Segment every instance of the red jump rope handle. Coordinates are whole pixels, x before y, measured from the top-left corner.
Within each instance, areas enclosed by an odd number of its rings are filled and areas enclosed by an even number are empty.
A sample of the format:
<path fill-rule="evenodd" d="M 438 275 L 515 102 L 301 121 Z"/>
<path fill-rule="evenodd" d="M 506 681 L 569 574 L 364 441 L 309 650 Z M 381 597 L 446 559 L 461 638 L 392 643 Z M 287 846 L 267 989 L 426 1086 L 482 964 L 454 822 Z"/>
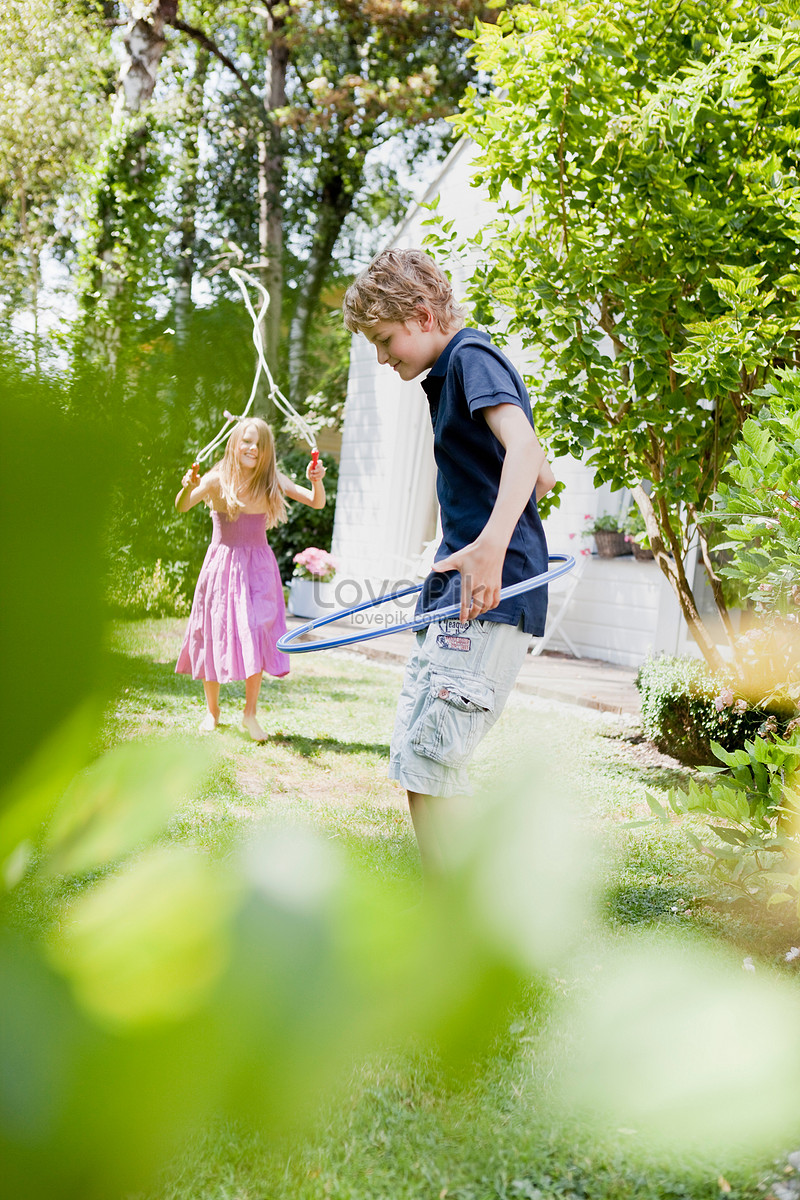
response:
<path fill-rule="evenodd" d="M 315 449 L 312 452 L 312 461 L 311 463 L 312 467 L 316 467 L 318 463 L 319 457 L 319 451 Z"/>

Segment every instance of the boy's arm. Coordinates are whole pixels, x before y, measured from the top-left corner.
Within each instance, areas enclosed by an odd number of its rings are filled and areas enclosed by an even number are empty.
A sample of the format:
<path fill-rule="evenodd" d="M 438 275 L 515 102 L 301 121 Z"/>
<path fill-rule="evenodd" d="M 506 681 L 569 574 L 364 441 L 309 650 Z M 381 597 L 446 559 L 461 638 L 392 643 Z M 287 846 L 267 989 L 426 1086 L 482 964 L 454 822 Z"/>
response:
<path fill-rule="evenodd" d="M 536 497 L 537 503 L 545 495 L 555 487 L 557 481 L 549 462 L 545 460 L 536 483 Z"/>
<path fill-rule="evenodd" d="M 465 621 L 476 618 L 497 606 L 502 584 L 502 570 L 507 549 L 516 525 L 542 474 L 545 491 L 552 487 L 543 468 L 547 465 L 544 452 L 524 412 L 514 404 L 506 403 L 484 408 L 482 412 L 487 424 L 506 452 L 497 497 L 491 514 L 481 534 L 469 545 L 435 564 L 433 570 L 443 572 L 457 569 L 461 575 L 461 607 L 459 619 Z"/>

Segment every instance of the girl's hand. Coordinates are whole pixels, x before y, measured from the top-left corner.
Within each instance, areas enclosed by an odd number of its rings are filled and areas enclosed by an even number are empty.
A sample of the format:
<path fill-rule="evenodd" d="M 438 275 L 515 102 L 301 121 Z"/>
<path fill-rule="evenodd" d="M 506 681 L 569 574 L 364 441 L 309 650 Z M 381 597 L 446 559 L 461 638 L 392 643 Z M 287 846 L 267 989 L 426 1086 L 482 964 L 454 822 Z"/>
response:
<path fill-rule="evenodd" d="M 193 463 L 190 469 L 184 475 L 182 479 L 182 484 L 183 488 L 194 488 L 200 483 L 199 464 Z"/>
<path fill-rule="evenodd" d="M 326 473 L 326 468 L 320 460 L 315 463 L 310 462 L 306 470 L 306 477 L 311 483 L 323 480 Z"/>

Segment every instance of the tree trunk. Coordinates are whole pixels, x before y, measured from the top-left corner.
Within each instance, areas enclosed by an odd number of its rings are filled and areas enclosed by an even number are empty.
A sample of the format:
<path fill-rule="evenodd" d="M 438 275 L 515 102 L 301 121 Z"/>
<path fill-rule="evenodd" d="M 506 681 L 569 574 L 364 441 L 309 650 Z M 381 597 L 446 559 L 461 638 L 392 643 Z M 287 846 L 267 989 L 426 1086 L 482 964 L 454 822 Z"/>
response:
<path fill-rule="evenodd" d="M 36 378 L 40 378 L 40 339 L 39 334 L 40 322 L 39 305 L 40 301 L 41 255 L 30 234 L 28 222 L 28 191 L 26 178 L 22 173 L 17 172 L 17 184 L 19 197 L 20 233 L 28 255 L 28 281 L 30 289 L 33 318 L 33 344 Z"/>
<path fill-rule="evenodd" d="M 300 400 L 305 389 L 305 368 L 310 332 L 335 245 L 347 216 L 351 210 L 353 193 L 345 189 L 341 179 L 337 178 L 326 186 L 318 211 L 319 218 L 290 327 L 289 338 L 289 397 L 293 404 Z"/>
<path fill-rule="evenodd" d="M 269 307 L 263 324 L 262 335 L 268 362 L 275 364 L 281 332 L 283 273 L 283 215 L 281 195 L 284 181 L 284 165 L 280 131 L 269 123 L 259 140 L 258 195 L 259 273 L 262 285 L 270 297 Z M 266 21 L 269 46 L 265 83 L 265 107 L 268 115 L 287 104 L 286 79 L 289 58 L 289 49 L 283 37 L 284 17 L 274 14 L 274 6 L 269 4 Z"/>
<path fill-rule="evenodd" d="M 688 510 L 695 523 L 703 562 L 718 612 L 731 645 L 735 639 L 735 634 L 726 602 L 725 601 L 721 577 L 716 570 L 712 560 L 708 540 L 703 527 L 698 522 L 696 512 L 692 506 L 688 506 Z"/>
<path fill-rule="evenodd" d="M 178 0 L 155 0 L 148 4 L 129 4 L 130 19 L 123 38 L 127 57 L 121 66 L 114 120 L 120 120 L 126 114 L 137 113 L 146 105 L 153 93 L 159 64 L 166 45 L 163 35 L 164 25 L 173 22 L 177 16 Z"/>
<path fill-rule="evenodd" d="M 184 133 L 184 175 L 180 195 L 180 247 L 177 268 L 177 284 L 175 302 L 175 324 L 177 344 L 182 347 L 186 342 L 192 303 L 192 285 L 195 269 L 196 229 L 196 216 L 198 193 L 199 139 L 203 120 L 203 108 L 204 86 L 209 60 L 207 52 L 201 48 L 197 53 L 195 69 L 189 85 L 187 99 L 190 118 Z"/>
<path fill-rule="evenodd" d="M 664 543 L 661 533 L 661 528 L 670 529 L 666 519 L 660 523 L 656 516 L 651 499 L 640 484 L 630 490 L 643 516 L 651 548 L 660 568 L 669 581 L 677 598 L 683 616 L 708 666 L 715 671 L 724 670 L 725 663 L 717 647 L 713 641 L 699 613 L 691 586 L 686 575 L 680 546 L 674 537 L 669 547 Z"/>
<path fill-rule="evenodd" d="M 147 162 L 148 147 L 146 126 L 136 126 L 135 117 L 147 104 L 154 89 L 158 67 L 166 45 L 163 35 L 164 24 L 175 20 L 179 0 L 156 0 L 149 4 L 128 5 L 130 18 L 123 37 L 125 56 L 120 69 L 117 94 L 112 123 L 112 149 L 105 175 L 99 182 L 96 198 L 96 219 L 99 231 L 89 272 L 90 282 L 84 294 L 84 303 L 87 313 L 94 313 L 97 299 L 101 297 L 106 310 L 106 323 L 102 328 L 90 316 L 84 331 L 90 356 L 105 362 L 112 375 L 116 367 L 121 336 L 120 300 L 125 296 L 128 268 L 119 256 L 124 240 L 120 238 L 120 225 L 126 219 L 121 215 L 113 181 L 122 178 L 129 194 L 135 191 L 135 185 Z"/>

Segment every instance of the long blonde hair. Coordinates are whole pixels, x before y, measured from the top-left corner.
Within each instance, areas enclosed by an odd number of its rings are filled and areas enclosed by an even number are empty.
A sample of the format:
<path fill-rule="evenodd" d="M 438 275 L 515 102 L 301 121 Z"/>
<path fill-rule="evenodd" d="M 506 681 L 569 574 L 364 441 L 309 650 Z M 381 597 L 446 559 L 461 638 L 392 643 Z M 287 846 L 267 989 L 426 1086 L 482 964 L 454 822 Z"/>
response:
<path fill-rule="evenodd" d="M 214 467 L 218 474 L 222 500 L 229 520 L 236 520 L 247 503 L 266 499 L 267 524 L 270 528 L 287 520 L 287 511 L 284 496 L 279 485 L 273 433 L 266 422 L 256 417 L 246 419 L 237 424 L 229 437 L 223 457 Z M 238 457 L 238 453 L 246 429 L 252 425 L 257 431 L 258 457 L 252 475 L 245 477 L 242 472 Z"/>

